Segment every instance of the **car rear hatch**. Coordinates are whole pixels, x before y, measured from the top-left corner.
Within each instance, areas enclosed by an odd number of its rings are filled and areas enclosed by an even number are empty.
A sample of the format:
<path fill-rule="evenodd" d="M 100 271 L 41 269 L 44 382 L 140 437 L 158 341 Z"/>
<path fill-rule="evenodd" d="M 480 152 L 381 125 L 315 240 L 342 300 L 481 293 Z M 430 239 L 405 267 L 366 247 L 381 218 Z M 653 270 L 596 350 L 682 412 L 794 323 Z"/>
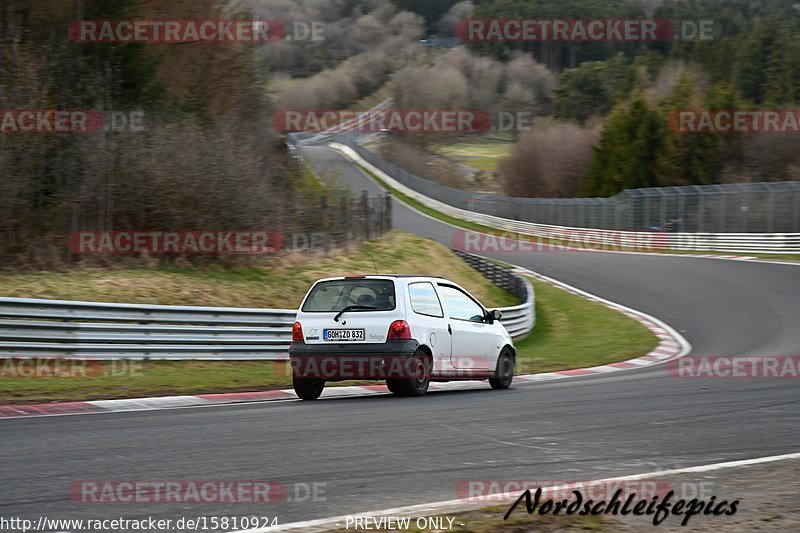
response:
<path fill-rule="evenodd" d="M 386 342 L 390 324 L 394 321 L 402 318 L 402 310 L 398 308 L 397 288 L 394 279 L 389 278 L 359 277 L 349 277 L 342 279 L 320 281 L 310 291 L 303 303 L 298 319 L 302 327 L 304 342 L 313 345 L 340 344 L 377 344 Z"/>

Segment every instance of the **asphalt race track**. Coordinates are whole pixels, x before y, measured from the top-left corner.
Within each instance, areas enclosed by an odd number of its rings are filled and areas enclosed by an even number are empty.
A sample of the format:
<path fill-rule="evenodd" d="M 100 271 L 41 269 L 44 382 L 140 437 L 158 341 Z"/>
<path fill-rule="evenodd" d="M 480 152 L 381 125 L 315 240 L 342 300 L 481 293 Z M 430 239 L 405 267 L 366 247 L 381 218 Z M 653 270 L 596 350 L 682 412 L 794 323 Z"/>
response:
<path fill-rule="evenodd" d="M 169 517 L 222 515 L 275 516 L 283 523 L 455 498 L 458 481 L 498 479 L 584 480 L 800 451 L 800 392 L 795 379 L 677 379 L 659 367 L 611 375 L 516 386 L 509 391 L 438 392 L 417 400 L 385 396 L 306 403 L 295 401 L 162 411 L 21 419 L 0 421 L 0 515 L 60 518 Z M 525 267 L 661 319 L 681 333 L 699 355 L 791 355 L 800 353 L 800 266 L 710 259 L 603 253 L 494 254 L 499 259 Z M 69 486 L 78 480 L 275 480 L 287 484 L 293 500 L 293 484 L 324 483 L 324 501 L 285 501 L 271 505 L 85 505 L 69 500 Z M 333 150 L 316 147 L 303 149 L 319 170 L 340 172 L 339 181 L 359 190 L 377 187 Z M 395 227 L 450 244 L 456 229 L 420 215 L 396 202 L 393 216 Z"/>

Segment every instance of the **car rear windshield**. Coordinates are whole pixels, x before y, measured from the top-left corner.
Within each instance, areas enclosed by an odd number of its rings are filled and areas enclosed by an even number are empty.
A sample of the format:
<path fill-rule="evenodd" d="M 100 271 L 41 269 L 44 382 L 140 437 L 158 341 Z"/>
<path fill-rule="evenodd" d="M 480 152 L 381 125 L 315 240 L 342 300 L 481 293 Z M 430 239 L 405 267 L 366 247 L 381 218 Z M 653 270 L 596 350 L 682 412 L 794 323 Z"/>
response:
<path fill-rule="evenodd" d="M 394 310 L 396 306 L 395 286 L 393 280 L 369 279 L 346 279 L 340 280 L 320 282 L 311 291 L 302 307 L 302 312 L 338 312 L 348 307 L 353 307 L 353 311 L 387 311 Z"/>

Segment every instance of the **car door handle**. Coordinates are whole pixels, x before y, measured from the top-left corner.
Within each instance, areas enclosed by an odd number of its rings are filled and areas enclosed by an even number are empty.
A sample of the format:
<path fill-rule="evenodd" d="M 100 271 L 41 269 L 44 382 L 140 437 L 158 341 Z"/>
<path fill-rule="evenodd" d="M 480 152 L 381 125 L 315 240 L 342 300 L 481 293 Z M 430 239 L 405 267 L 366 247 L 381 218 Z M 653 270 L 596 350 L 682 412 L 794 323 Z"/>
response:
<path fill-rule="evenodd" d="M 448 324 L 448 332 L 451 336 L 452 334 L 452 328 L 450 324 Z"/>

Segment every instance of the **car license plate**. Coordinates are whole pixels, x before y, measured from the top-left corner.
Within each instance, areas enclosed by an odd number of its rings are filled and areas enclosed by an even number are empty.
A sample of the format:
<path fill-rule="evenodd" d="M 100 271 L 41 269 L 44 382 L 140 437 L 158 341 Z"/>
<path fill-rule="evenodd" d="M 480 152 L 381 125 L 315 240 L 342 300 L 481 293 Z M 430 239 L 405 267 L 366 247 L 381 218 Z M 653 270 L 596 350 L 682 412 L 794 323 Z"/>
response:
<path fill-rule="evenodd" d="M 323 337 L 325 341 L 340 342 L 359 342 L 365 340 L 365 333 L 364 329 L 325 329 L 323 332 Z"/>

